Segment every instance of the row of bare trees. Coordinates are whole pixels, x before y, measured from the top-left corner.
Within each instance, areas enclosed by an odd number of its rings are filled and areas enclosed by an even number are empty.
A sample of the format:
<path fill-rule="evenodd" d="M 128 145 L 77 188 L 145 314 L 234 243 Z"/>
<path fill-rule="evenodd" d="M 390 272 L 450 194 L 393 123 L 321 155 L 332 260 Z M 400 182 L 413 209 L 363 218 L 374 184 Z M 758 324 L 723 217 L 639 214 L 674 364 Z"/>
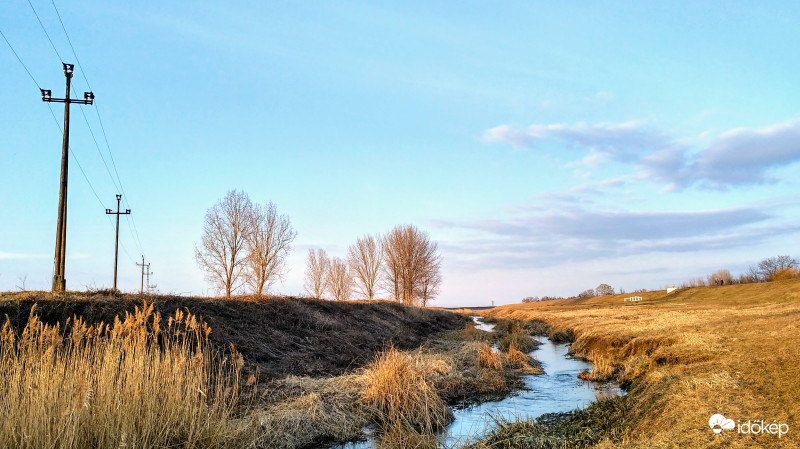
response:
<path fill-rule="evenodd" d="M 257 295 L 265 294 L 272 285 L 287 273 L 286 260 L 296 234 L 287 215 L 278 214 L 276 205 L 271 201 L 264 204 L 254 204 L 245 192 L 231 190 L 207 211 L 201 241 L 195 248 L 195 257 L 198 264 L 205 273 L 206 280 L 229 298 L 234 294 L 248 290 Z"/>
<path fill-rule="evenodd" d="M 386 292 L 392 299 L 405 304 L 415 304 L 425 306 L 437 295 L 442 281 L 441 272 L 441 259 L 436 242 L 431 241 L 427 233 L 412 225 L 399 225 L 384 235 L 367 235 L 357 239 L 355 243 L 349 247 L 346 258 L 329 257 L 323 249 L 311 249 L 308 254 L 306 264 L 305 287 L 307 294 L 320 299 L 327 294 L 335 300 L 348 300 L 353 293 L 370 300 L 375 298 L 379 290 Z"/>
<path fill-rule="evenodd" d="M 788 255 L 780 255 L 762 259 L 758 264 L 749 266 L 748 269 L 737 277 L 731 275 L 730 271 L 726 269 L 719 270 L 709 275 L 705 278 L 700 277 L 686 281 L 680 284 L 680 288 L 686 288 L 749 283 L 768 282 L 800 277 L 800 262 L 796 259 Z"/>

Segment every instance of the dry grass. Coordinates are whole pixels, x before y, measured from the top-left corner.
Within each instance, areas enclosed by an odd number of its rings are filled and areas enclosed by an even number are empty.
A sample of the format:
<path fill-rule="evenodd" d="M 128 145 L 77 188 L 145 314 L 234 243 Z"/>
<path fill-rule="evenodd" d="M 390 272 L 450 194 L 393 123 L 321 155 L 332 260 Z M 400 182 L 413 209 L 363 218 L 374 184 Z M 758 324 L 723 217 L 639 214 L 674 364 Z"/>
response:
<path fill-rule="evenodd" d="M 604 352 L 592 351 L 587 358 L 592 361 L 592 367 L 591 371 L 583 371 L 578 374 L 578 377 L 585 380 L 596 381 L 605 381 L 612 380 L 614 375 L 615 370 L 609 356 Z"/>
<path fill-rule="evenodd" d="M 479 368 L 490 370 L 499 371 L 503 370 L 503 359 L 501 354 L 497 352 L 494 352 L 488 344 L 484 344 L 479 351 L 477 359 L 477 364 Z"/>
<path fill-rule="evenodd" d="M 436 386 L 438 380 L 454 371 L 453 363 L 443 357 L 418 351 L 411 353 L 401 352 L 391 347 L 376 357 L 375 361 L 367 367 L 362 376 L 364 384 L 363 399 L 381 427 L 379 438 L 379 447 L 383 449 L 406 448 L 436 448 L 437 432 L 443 429 L 453 418 L 452 413 L 438 393 Z"/>
<path fill-rule="evenodd" d="M 288 449 L 307 446 L 315 442 L 324 441 L 343 441 L 360 437 L 364 427 L 374 419 L 361 401 L 364 385 L 364 376 L 355 374 L 329 378 L 289 377 L 281 381 L 284 391 L 291 390 L 297 392 L 291 396 L 276 402 L 255 413 L 256 419 L 260 426 L 256 443 L 258 448 L 281 449 Z"/>
<path fill-rule="evenodd" d="M 543 374 L 543 371 L 540 366 L 533 367 L 531 363 L 532 361 L 530 357 L 525 353 L 516 349 L 512 344 L 508 349 L 506 356 L 506 362 L 513 368 L 522 370 L 530 374 Z"/>
<path fill-rule="evenodd" d="M 800 440 L 796 420 L 800 413 L 800 402 L 797 395 L 800 388 L 800 280 L 793 279 L 768 283 L 685 289 L 667 295 L 664 291 L 642 293 L 644 301 L 633 304 L 623 302 L 624 294 L 577 300 L 561 300 L 501 307 L 485 312 L 495 317 L 522 320 L 538 319 L 547 322 L 554 329 L 571 330 L 574 335 L 573 352 L 596 363 L 593 376 L 603 378 L 612 373 L 615 378 L 630 385 L 629 399 L 633 405 L 629 413 L 629 440 L 603 443 L 600 447 L 648 448 L 711 447 L 798 447 Z M 718 412 L 734 420 L 762 419 L 769 422 L 788 423 L 791 431 L 778 442 L 776 436 L 764 434 L 757 437 L 732 433 L 721 438 L 711 432 L 707 424 L 710 416 Z"/>
<path fill-rule="evenodd" d="M 496 323 L 495 330 L 499 337 L 498 345 L 501 350 L 508 351 L 511 346 L 524 352 L 529 352 L 535 349 L 539 345 L 531 336 L 533 330 L 526 328 L 523 322 L 516 320 L 503 320 Z"/>
<path fill-rule="evenodd" d="M 72 318 L 64 329 L 43 324 L 32 309 L 27 324 L 19 335 L 13 331 L 8 317 L 0 333 L 0 389 L 3 399 L 0 405 L 0 447 L 28 448 L 197 447 L 212 448 L 238 446 L 246 436 L 247 425 L 232 419 L 238 397 L 238 374 L 243 362 L 235 350 L 224 359 L 211 351 L 208 337 L 211 329 L 192 315 L 178 311 L 164 323 L 150 305 L 145 304 L 133 313 L 111 324 L 88 325 L 79 318 Z"/>
<path fill-rule="evenodd" d="M 441 358 L 420 352 L 404 353 L 392 347 L 377 356 L 373 363 L 369 365 L 364 373 L 364 384 L 363 399 L 375 413 L 379 421 L 384 424 L 418 429 L 423 433 L 432 433 L 448 424 L 452 418 L 449 410 L 438 394 L 435 385 L 437 378 L 447 374 L 453 370 L 452 364 Z"/>

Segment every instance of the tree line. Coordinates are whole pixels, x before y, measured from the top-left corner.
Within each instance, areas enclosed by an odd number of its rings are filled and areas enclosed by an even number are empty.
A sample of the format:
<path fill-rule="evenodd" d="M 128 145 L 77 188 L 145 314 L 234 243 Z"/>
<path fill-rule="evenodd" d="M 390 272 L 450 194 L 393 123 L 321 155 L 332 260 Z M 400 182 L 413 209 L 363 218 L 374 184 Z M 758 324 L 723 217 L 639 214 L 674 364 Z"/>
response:
<path fill-rule="evenodd" d="M 427 233 L 412 225 L 399 225 L 384 235 L 366 235 L 357 239 L 355 243 L 350 245 L 345 258 L 329 257 L 323 249 L 310 249 L 306 258 L 305 289 L 307 294 L 316 298 L 322 298 L 327 295 L 336 300 L 347 300 L 354 294 L 372 301 L 379 292 L 385 292 L 391 299 L 409 305 L 416 304 L 424 307 L 437 295 L 442 281 L 441 270 L 441 259 L 436 242 L 431 241 Z"/>
<path fill-rule="evenodd" d="M 800 261 L 788 255 L 779 255 L 765 258 L 754 265 L 750 265 L 746 271 L 737 277 L 732 275 L 729 269 L 720 269 L 710 274 L 704 278 L 700 277 L 682 282 L 678 287 L 683 288 L 689 288 L 738 284 L 768 282 L 796 278 L 800 278 Z M 607 284 L 601 284 L 594 289 L 588 289 L 571 298 L 584 298 L 615 294 L 615 289 Z M 547 296 L 540 297 L 529 296 L 522 299 L 523 303 L 563 299 L 563 297 Z M 648 289 L 638 289 L 631 292 L 635 293 L 647 292 Z M 618 294 L 626 293 L 624 289 L 619 289 Z"/>
<path fill-rule="evenodd" d="M 331 257 L 322 249 L 310 249 L 307 256 L 304 288 L 307 294 L 315 298 L 329 297 L 338 300 L 352 299 L 353 294 L 372 301 L 381 291 L 397 302 L 426 306 L 438 294 L 442 281 L 440 256 L 437 243 L 431 240 L 427 233 L 412 225 L 400 225 L 383 235 L 364 235 L 348 248 L 346 257 Z M 286 261 L 297 233 L 292 226 L 288 216 L 278 213 L 276 205 L 271 201 L 264 204 L 253 203 L 245 192 L 231 190 L 206 212 L 201 240 L 195 247 L 195 259 L 210 284 L 227 297 L 247 292 L 259 295 L 266 294 L 274 283 L 284 278 L 288 270 Z"/>
<path fill-rule="evenodd" d="M 717 285 L 741 284 L 767 282 L 800 277 L 800 273 L 798 260 L 788 255 L 779 255 L 762 259 L 761 261 L 754 265 L 750 265 L 746 271 L 737 277 L 732 276 L 729 270 L 723 269 L 717 271 L 709 275 L 705 278 L 698 278 L 683 282 L 680 287 L 699 287 Z"/>

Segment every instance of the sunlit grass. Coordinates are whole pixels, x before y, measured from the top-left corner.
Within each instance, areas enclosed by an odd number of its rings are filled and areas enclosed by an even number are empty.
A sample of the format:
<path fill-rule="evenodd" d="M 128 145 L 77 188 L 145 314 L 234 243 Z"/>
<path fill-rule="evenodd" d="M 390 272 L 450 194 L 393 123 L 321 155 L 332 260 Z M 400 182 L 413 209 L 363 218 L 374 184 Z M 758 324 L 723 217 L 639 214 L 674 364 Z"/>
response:
<path fill-rule="evenodd" d="M 553 328 L 574 333 L 573 353 L 594 362 L 593 370 L 582 375 L 589 379 L 614 378 L 632 387 L 628 399 L 632 402 L 629 440 L 603 443 L 602 447 L 719 447 L 720 441 L 707 425 L 710 415 L 720 413 L 735 420 L 762 419 L 796 426 L 795 417 L 800 416 L 800 403 L 797 399 L 800 383 L 800 281 L 793 279 L 767 283 L 684 289 L 668 295 L 664 291 L 640 293 L 644 301 L 633 304 L 623 302 L 624 295 L 598 297 L 583 301 L 567 300 L 505 306 L 486 312 L 493 316 L 523 320 L 542 319 Z M 763 434 L 757 437 L 729 435 L 724 447 L 776 447 L 775 436 Z M 783 447 L 795 447 L 798 442 L 797 433 L 791 433 L 781 438 Z"/>
<path fill-rule="evenodd" d="M 208 337 L 211 329 L 191 314 L 178 311 L 165 321 L 150 305 L 146 304 L 112 324 L 87 325 L 81 318 L 70 319 L 64 329 L 42 323 L 32 308 L 26 327 L 18 334 L 13 331 L 7 317 L 0 334 L 0 448 L 120 448 L 191 447 L 217 448 L 236 446 L 246 431 L 246 426 L 234 424 L 233 416 L 238 395 L 238 375 L 242 359 L 234 350 L 225 358 L 212 352 Z"/>

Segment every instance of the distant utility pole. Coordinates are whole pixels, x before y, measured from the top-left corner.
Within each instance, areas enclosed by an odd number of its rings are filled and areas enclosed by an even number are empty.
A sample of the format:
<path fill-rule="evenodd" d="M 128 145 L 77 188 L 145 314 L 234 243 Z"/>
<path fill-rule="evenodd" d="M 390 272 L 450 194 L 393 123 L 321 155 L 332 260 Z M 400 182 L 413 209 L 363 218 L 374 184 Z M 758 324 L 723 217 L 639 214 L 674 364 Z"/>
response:
<path fill-rule="evenodd" d="M 148 292 L 151 293 L 151 290 L 156 286 L 151 286 L 150 281 L 150 275 L 154 274 L 153 273 L 149 268 L 151 264 L 147 264 L 147 270 L 145 274 L 146 278 L 146 284 L 148 288 Z"/>
<path fill-rule="evenodd" d="M 141 264 L 137 263 L 137 266 L 141 266 L 142 268 L 142 273 L 140 291 L 140 295 L 143 294 L 144 283 L 145 273 L 145 267 L 147 267 L 147 271 L 149 272 L 150 263 L 146 264 L 144 262 L 145 260 L 143 255 L 142 257 L 142 262 Z M 149 284 L 149 278 L 148 280 L 148 286 Z"/>
<path fill-rule="evenodd" d="M 65 98 L 51 98 L 51 90 L 40 89 L 43 102 L 50 102 L 65 103 L 60 183 L 59 204 L 54 264 L 54 273 L 52 287 L 52 292 L 61 292 L 66 289 L 65 272 L 66 237 L 67 213 L 68 160 L 70 107 L 70 103 L 89 105 L 93 104 L 94 94 L 90 92 L 84 92 L 84 100 L 76 100 L 70 99 L 70 87 L 74 68 L 73 64 L 62 63 L 66 81 L 66 93 Z"/>
<path fill-rule="evenodd" d="M 114 212 L 110 209 L 106 209 L 106 214 L 112 214 L 116 215 L 116 227 L 115 250 L 114 274 L 113 287 L 115 293 L 117 290 L 117 279 L 118 257 L 118 250 L 119 228 L 119 215 L 129 215 L 131 212 L 131 210 L 127 208 L 125 212 L 120 212 L 120 203 L 122 195 L 118 194 L 117 193 L 116 197 L 118 205 L 117 212 Z"/>

